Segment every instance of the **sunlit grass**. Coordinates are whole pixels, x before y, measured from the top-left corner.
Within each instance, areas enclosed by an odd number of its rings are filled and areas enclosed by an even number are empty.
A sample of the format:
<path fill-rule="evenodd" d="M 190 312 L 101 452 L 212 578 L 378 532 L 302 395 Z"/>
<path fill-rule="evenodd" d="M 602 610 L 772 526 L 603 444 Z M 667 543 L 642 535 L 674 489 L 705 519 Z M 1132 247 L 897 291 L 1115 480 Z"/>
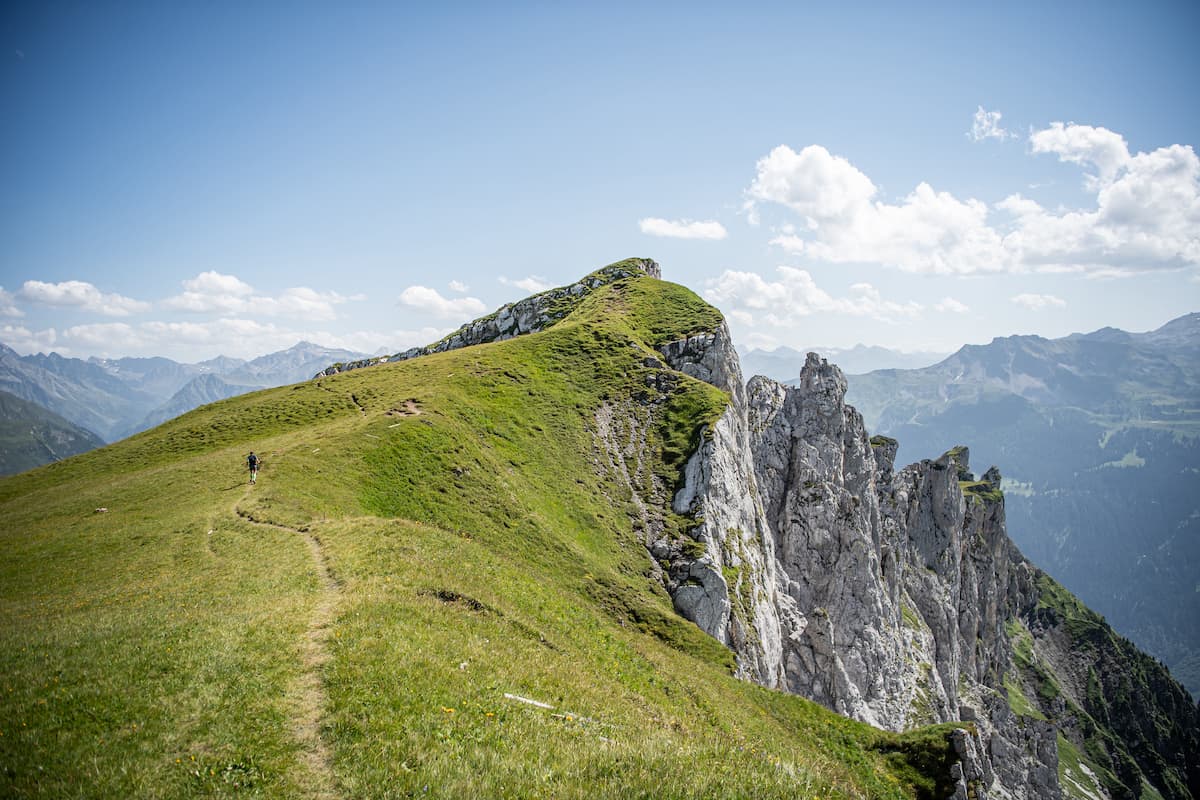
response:
<path fill-rule="evenodd" d="M 928 797 L 935 782 L 911 769 L 948 753 L 942 731 L 896 738 L 802 701 L 733 678 L 731 654 L 675 614 L 663 588 L 647 575 L 650 563 L 630 518 L 629 490 L 596 466 L 595 411 L 604 402 L 640 415 L 657 460 L 653 470 L 668 481 L 727 400 L 719 390 L 681 375 L 675 390 L 649 408 L 630 399 L 647 384 L 645 358 L 659 344 L 716 324 L 720 317 L 682 287 L 642 278 L 594 292 L 571 316 L 545 333 L 358 371 L 215 403 L 114 446 L 0 482 L 0 796 L 59 797 L 319 796 L 328 784 L 345 797 Z M 311 696 L 298 689 L 312 670 L 323 688 L 320 733 L 333 763 L 315 763 L 296 727 Z M 246 486 L 242 458 L 251 448 L 265 457 L 257 487 Z M 325 586 L 309 546 L 317 546 L 337 585 Z M 329 627 L 315 631 L 316 608 L 333 603 Z M 306 661 L 305 642 L 317 640 L 327 658 Z"/>

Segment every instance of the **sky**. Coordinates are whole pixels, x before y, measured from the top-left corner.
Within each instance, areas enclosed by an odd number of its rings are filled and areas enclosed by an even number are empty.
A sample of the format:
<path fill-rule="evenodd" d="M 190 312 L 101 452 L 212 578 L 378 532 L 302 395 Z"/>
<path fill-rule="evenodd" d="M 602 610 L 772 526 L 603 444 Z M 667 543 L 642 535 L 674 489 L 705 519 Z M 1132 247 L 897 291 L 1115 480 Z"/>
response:
<path fill-rule="evenodd" d="M 687 285 L 723 311 L 741 347 L 849 347 L 858 343 L 937 353 L 1011 334 L 1059 336 L 1111 326 L 1142 332 L 1200 308 L 1200 47 L 1200 3 L 829 4 L 574 3 L 18 2 L 0 9 L 0 341 L 23 354 L 54 351 L 78 358 L 163 355 L 182 361 L 262 355 L 305 340 L 371 354 L 427 343 L 496 307 L 633 255 L 655 258 L 666 279 Z"/>

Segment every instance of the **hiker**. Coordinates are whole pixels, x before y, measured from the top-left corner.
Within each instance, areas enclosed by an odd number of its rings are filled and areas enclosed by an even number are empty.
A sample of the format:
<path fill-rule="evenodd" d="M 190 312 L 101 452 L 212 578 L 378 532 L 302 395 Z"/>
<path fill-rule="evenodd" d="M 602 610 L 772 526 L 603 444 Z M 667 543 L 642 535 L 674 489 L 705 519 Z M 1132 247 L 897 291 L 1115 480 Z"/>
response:
<path fill-rule="evenodd" d="M 259 458 L 252 450 L 247 457 L 247 462 L 250 472 L 250 483 L 255 485 L 260 462 Z"/>

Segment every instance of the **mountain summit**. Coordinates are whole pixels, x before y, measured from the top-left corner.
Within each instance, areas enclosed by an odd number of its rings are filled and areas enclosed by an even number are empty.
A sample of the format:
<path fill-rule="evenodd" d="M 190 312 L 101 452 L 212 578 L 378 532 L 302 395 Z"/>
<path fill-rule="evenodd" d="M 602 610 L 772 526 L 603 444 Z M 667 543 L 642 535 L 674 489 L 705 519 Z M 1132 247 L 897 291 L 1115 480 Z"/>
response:
<path fill-rule="evenodd" d="M 419 352 L 328 369 L 309 382 L 225 399 L 105 448 L 0 482 L 0 507 L 9 523 L 0 537 L 0 666 L 10 690 L 0 694 L 4 794 L 62 794 L 86 784 L 94 796 L 252 793 L 266 796 L 855 797 L 1193 797 L 1200 793 L 1198 710 L 1178 684 L 1023 558 L 1005 534 L 999 471 L 974 476 L 966 447 L 897 470 L 894 440 L 868 436 L 837 367 L 810 356 L 794 389 L 757 377 L 746 386 L 722 315 L 685 288 L 660 280 L 653 261 L 619 262 L 566 286 L 505 307 Z M 243 457 L 252 449 L 264 460 L 257 486 L 245 484 Z"/>

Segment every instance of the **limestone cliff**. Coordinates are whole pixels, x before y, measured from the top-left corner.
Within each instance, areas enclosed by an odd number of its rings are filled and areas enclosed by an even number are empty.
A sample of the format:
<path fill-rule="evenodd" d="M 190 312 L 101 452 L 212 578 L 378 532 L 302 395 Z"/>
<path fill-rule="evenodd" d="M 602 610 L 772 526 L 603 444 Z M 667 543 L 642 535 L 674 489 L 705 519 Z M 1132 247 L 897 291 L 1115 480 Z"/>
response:
<path fill-rule="evenodd" d="M 1200 712 L 1158 663 L 1143 655 L 1024 558 L 1007 535 L 1000 473 L 994 467 L 976 480 L 966 447 L 896 469 L 896 441 L 868 435 L 861 414 L 845 403 L 846 381 L 839 369 L 811 353 L 794 388 L 757 376 L 745 384 L 727 326 L 715 314 L 688 336 L 640 353 L 646 388 L 629 397 L 613 395 L 595 412 L 595 466 L 615 475 L 628 491 L 630 515 L 650 557 L 648 572 L 666 588 L 677 612 L 736 653 L 738 674 L 751 681 L 804 696 L 846 715 L 896 732 L 932 723 L 961 723 L 951 739 L 959 759 L 952 772 L 956 798 L 1200 798 Z M 388 357 L 330 367 L 322 375 L 532 333 L 556 325 L 597 288 L 622 279 L 659 278 L 658 264 L 647 259 L 630 259 L 599 270 L 575 283 L 510 304 L 434 344 Z M 712 384 L 729 397 L 674 477 L 655 471 L 654 435 L 672 395 L 692 379 Z"/>
<path fill-rule="evenodd" d="M 847 715 L 894 731 L 934 722 L 963 721 L 955 776 L 961 797 L 1051 798 L 1068 796 L 1137 797 L 1144 790 L 1178 798 L 1197 796 L 1197 711 L 1158 664 L 1138 663 L 1158 675 L 1138 697 L 1155 708 L 1155 723 L 1123 736 L 1092 697 L 1131 667 L 1128 658 L 1096 657 L 1097 646 L 1084 651 L 1064 628 L 1065 612 L 1047 611 L 1047 578 L 1024 558 L 1006 535 L 999 472 L 994 468 L 976 481 L 965 446 L 896 471 L 894 441 L 868 437 L 860 414 L 843 402 L 847 383 L 838 368 L 810 354 L 795 388 L 756 376 L 743 388 L 736 356 L 724 328 L 660 348 L 669 366 L 728 391 L 731 405 L 688 462 L 671 508 L 696 520 L 692 535 L 703 547 L 696 558 L 662 541 L 649 545 L 658 563 L 671 563 L 663 577 L 679 612 L 736 651 L 744 677 L 805 696 Z M 1105 625 L 1100 640 L 1119 650 L 1116 637 Z M 1053 678 L 1056 669 L 1076 677 L 1064 682 Z M 1120 725 L 1136 727 L 1131 708 Z"/>

